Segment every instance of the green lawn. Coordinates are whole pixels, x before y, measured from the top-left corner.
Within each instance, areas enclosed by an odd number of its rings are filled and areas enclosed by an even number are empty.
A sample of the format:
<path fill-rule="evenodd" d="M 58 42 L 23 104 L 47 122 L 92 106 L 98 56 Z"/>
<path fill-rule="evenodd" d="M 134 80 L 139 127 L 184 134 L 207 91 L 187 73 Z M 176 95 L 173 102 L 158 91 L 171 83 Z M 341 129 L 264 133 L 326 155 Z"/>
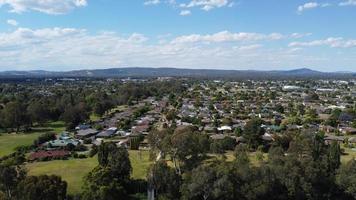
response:
<path fill-rule="evenodd" d="M 344 148 L 345 152 L 344 156 L 343 154 L 341 158 L 341 163 L 344 164 L 353 159 L 356 159 L 356 150 L 353 150 L 349 148 Z"/>
<path fill-rule="evenodd" d="M 52 122 L 54 123 L 49 123 L 47 124 L 43 127 L 39 127 L 33 128 L 33 130 L 28 133 L 21 133 L 17 134 L 13 133 L 9 134 L 6 133 L 0 134 L 0 157 L 7 155 L 13 152 L 16 147 L 22 145 L 28 145 L 32 144 L 34 140 L 38 138 L 38 136 L 42 134 L 43 133 L 50 132 L 54 132 L 58 133 L 64 130 L 64 126 L 63 122 Z"/>
<path fill-rule="evenodd" d="M 67 181 L 68 185 L 68 194 L 75 194 L 80 192 L 83 184 L 83 177 L 94 168 L 97 164 L 97 157 L 92 158 L 82 159 L 64 160 L 60 160 L 45 162 L 40 162 L 30 163 L 26 165 L 29 175 L 42 175 L 46 174 L 49 175 L 53 174 L 56 175 L 61 176 L 63 180 Z M 151 163 L 149 160 L 149 152 L 145 151 L 142 151 L 141 154 L 137 151 L 129 151 L 130 156 L 131 164 L 133 168 L 133 172 L 132 177 L 138 179 L 145 179 L 148 167 Z"/>
<path fill-rule="evenodd" d="M 27 170 L 29 175 L 56 175 L 61 176 L 63 180 L 67 181 L 68 185 L 68 193 L 73 194 L 80 192 L 82 185 L 82 180 L 84 176 L 94 168 L 97 164 L 97 157 L 92 157 L 94 158 L 82 159 L 63 160 L 59 160 L 44 162 L 40 162 L 30 163 L 26 165 Z"/>
<path fill-rule="evenodd" d="M 131 164 L 133 168 L 133 170 L 132 177 L 136 179 L 146 179 L 147 171 L 148 167 L 152 164 L 152 161 L 149 160 L 149 151 L 141 151 L 141 153 L 138 151 L 129 151 Z"/>
<path fill-rule="evenodd" d="M 90 121 L 94 121 L 93 122 L 100 120 L 102 118 L 98 115 L 93 113 L 90 115 Z"/>
<path fill-rule="evenodd" d="M 29 145 L 33 143 L 33 141 L 42 133 L 32 133 L 28 134 L 4 134 L 0 135 L 0 157 L 7 155 L 13 152 L 16 147 L 22 145 Z"/>

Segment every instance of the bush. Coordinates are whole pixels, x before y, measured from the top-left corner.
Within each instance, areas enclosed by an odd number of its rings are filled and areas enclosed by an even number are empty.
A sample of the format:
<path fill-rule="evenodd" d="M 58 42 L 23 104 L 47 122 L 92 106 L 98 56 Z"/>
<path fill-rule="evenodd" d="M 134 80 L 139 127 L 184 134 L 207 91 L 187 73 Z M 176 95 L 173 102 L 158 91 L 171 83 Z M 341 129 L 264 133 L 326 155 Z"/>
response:
<path fill-rule="evenodd" d="M 89 157 L 92 157 L 96 155 L 98 151 L 98 147 L 95 145 L 93 145 L 92 148 L 89 153 Z"/>
<path fill-rule="evenodd" d="M 79 154 L 78 157 L 80 159 L 86 159 L 88 157 L 84 154 Z"/>
<path fill-rule="evenodd" d="M 34 146 L 38 146 L 44 143 L 49 141 L 57 139 L 56 138 L 56 137 L 55 133 L 48 133 L 44 134 L 38 137 L 39 138 L 34 141 Z"/>
<path fill-rule="evenodd" d="M 80 144 L 78 145 L 73 149 L 76 151 L 86 151 L 89 149 L 84 145 Z"/>
<path fill-rule="evenodd" d="M 93 141 L 89 138 L 87 138 L 83 140 L 83 143 L 86 144 L 91 144 L 92 142 Z"/>
<path fill-rule="evenodd" d="M 33 149 L 35 147 L 32 145 L 19 145 L 21 146 L 17 146 L 15 149 L 15 151 L 19 152 L 26 153 Z"/>
<path fill-rule="evenodd" d="M 72 154 L 73 158 L 78 158 L 78 154 L 76 153 L 74 153 Z"/>

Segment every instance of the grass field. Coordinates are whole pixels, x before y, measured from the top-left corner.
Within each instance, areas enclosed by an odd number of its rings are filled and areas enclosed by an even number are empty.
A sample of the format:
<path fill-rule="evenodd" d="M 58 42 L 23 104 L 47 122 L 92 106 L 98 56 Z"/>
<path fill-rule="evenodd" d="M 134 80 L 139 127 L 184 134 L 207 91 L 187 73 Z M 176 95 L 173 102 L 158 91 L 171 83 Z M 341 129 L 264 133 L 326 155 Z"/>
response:
<path fill-rule="evenodd" d="M 344 148 L 345 152 L 344 151 L 345 155 L 342 155 L 341 158 L 341 163 L 343 163 L 344 164 L 353 159 L 356 159 L 356 150 L 353 150 L 349 148 Z"/>
<path fill-rule="evenodd" d="M 7 155 L 13 152 L 16 147 L 22 145 L 29 145 L 33 143 L 33 141 L 42 133 L 32 133 L 28 134 L 2 134 L 0 137 L 0 157 Z"/>
<path fill-rule="evenodd" d="M 63 180 L 67 181 L 68 185 L 68 193 L 73 194 L 80 192 L 82 185 L 82 180 L 84 176 L 94 168 L 97 164 L 97 157 L 85 159 L 61 160 L 59 160 L 44 162 L 40 162 L 30 163 L 26 165 L 26 169 L 28 170 L 28 174 L 37 176 L 38 175 L 56 175 L 61 176 Z"/>
<path fill-rule="evenodd" d="M 29 175 L 56 175 L 61 176 L 63 180 L 67 181 L 68 185 L 68 193 L 73 194 L 80 193 L 83 183 L 83 177 L 89 172 L 96 166 L 98 165 L 97 158 L 93 156 L 93 158 L 82 159 L 68 160 L 59 160 L 46 162 L 42 162 L 30 163 L 26 165 Z M 149 152 L 145 151 L 142 151 L 141 154 L 137 151 L 129 151 L 131 164 L 133 168 L 133 172 L 132 177 L 138 179 L 145 179 L 148 167 L 151 163 L 149 160 Z"/>
<path fill-rule="evenodd" d="M 94 121 L 93 122 L 97 121 L 101 119 L 101 117 L 93 113 L 90 115 L 90 121 Z"/>
<path fill-rule="evenodd" d="M 16 147 L 22 145 L 28 145 L 32 144 L 34 140 L 38 138 L 39 135 L 46 132 L 54 132 L 58 133 L 64 130 L 64 124 L 61 122 L 54 122 L 52 123 L 48 123 L 46 126 L 42 127 L 33 128 L 33 130 L 28 133 L 21 133 L 17 134 L 13 133 L 9 134 L 4 133 L 0 135 L 0 157 L 7 155 L 13 152 Z"/>

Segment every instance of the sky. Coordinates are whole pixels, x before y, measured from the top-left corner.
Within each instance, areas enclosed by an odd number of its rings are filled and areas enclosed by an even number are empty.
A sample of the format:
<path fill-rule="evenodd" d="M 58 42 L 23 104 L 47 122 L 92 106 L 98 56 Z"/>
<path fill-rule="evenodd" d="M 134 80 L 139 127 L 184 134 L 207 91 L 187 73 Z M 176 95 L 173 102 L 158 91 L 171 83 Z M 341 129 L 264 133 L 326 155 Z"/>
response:
<path fill-rule="evenodd" d="M 62 71 L 81 69 L 93 69 L 123 67 L 164 67 L 206 69 L 265 70 L 286 70 L 304 67 L 322 71 L 356 71 L 356 0 L 317 0 L 313 1 L 303 0 L 0 0 L 0 71 L 17 70 L 39 70 Z"/>

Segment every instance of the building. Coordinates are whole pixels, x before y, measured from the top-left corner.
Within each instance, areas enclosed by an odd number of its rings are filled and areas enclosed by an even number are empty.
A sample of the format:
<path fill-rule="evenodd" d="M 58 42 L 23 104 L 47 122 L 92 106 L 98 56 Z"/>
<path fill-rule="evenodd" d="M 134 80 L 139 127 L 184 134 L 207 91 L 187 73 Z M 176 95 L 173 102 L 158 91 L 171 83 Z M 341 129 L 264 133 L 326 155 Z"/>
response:
<path fill-rule="evenodd" d="M 98 138 L 105 138 L 114 136 L 117 132 L 117 128 L 116 127 L 112 127 L 106 130 L 102 131 L 95 136 Z"/>
<path fill-rule="evenodd" d="M 98 135 L 98 131 L 95 129 L 94 129 L 88 128 L 90 129 L 86 129 L 77 131 L 76 137 L 82 139 L 91 137 L 96 135 L 97 133 Z"/>
<path fill-rule="evenodd" d="M 29 159 L 29 161 L 41 160 L 58 159 L 62 159 L 67 157 L 70 156 L 70 152 L 65 150 L 56 150 L 54 151 L 42 151 L 34 152 L 31 154 L 30 155 L 28 159 Z"/>

